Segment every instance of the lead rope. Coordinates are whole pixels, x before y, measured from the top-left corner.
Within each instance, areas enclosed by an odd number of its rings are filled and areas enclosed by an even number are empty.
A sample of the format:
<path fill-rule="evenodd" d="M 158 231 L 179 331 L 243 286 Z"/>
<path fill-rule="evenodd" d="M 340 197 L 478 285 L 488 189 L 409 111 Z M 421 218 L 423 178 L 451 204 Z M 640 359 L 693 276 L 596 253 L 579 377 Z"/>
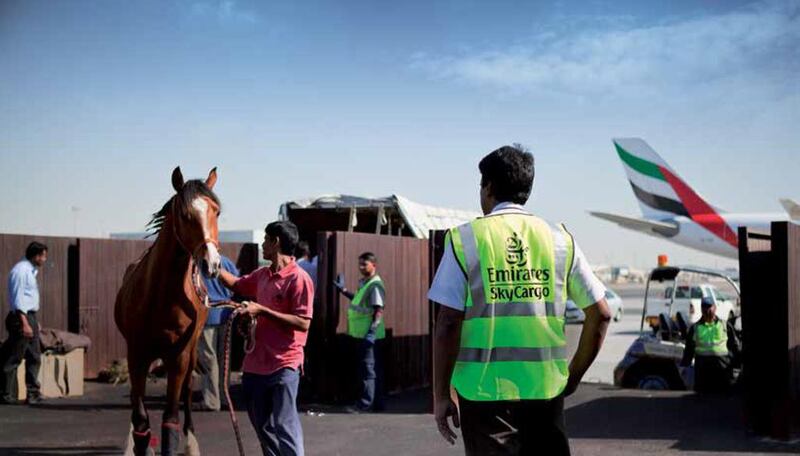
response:
<path fill-rule="evenodd" d="M 225 332 L 223 378 L 224 386 L 224 392 L 228 405 L 229 414 L 235 434 L 238 448 L 240 456 L 245 456 L 245 454 L 238 422 L 231 399 L 229 386 L 230 382 L 230 361 L 232 338 L 232 330 L 236 316 L 246 313 L 244 307 L 236 307 L 227 322 Z M 249 354 L 254 350 L 255 344 L 255 333 L 257 322 L 256 318 L 251 318 L 248 334 L 245 343 L 245 352 Z M 224 307 L 234 307 L 229 305 L 224 305 Z"/>
<path fill-rule="evenodd" d="M 235 318 L 238 314 L 242 313 L 240 309 L 236 308 L 226 324 L 224 351 L 224 370 L 223 375 L 224 387 L 224 391 L 228 406 L 229 413 L 235 435 L 240 456 L 245 456 L 245 454 L 239 427 L 237 418 L 233 407 L 233 403 L 231 399 L 229 387 L 230 377 L 230 357 L 232 330 Z"/>

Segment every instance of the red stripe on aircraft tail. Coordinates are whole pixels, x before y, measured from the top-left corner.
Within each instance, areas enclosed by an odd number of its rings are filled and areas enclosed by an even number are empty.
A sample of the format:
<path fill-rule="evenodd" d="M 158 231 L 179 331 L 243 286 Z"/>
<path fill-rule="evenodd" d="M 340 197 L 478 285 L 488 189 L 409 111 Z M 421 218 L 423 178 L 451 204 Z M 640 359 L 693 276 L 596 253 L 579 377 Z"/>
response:
<path fill-rule="evenodd" d="M 728 225 L 717 212 L 686 184 L 679 178 L 663 166 L 659 166 L 662 173 L 671 187 L 672 187 L 684 205 L 692 220 L 705 228 L 733 247 L 738 249 L 738 236 Z"/>

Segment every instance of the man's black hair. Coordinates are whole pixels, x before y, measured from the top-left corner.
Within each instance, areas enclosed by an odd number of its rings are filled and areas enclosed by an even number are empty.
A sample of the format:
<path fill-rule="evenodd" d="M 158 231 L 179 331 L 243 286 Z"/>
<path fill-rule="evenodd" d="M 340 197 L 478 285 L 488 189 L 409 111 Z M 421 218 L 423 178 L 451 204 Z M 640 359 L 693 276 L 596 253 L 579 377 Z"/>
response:
<path fill-rule="evenodd" d="M 377 258 L 375 254 L 371 252 L 368 251 L 363 253 L 359 255 L 358 259 L 361 260 L 367 261 L 372 263 L 375 264 L 377 263 Z"/>
<path fill-rule="evenodd" d="M 479 168 L 482 175 L 481 180 L 481 186 L 485 187 L 488 183 L 492 183 L 492 192 L 497 202 L 510 202 L 522 205 L 526 203 L 530 195 L 534 179 L 534 156 L 518 143 L 512 146 L 504 146 L 491 152 L 480 161 Z"/>
<path fill-rule="evenodd" d="M 33 241 L 27 246 L 25 254 L 26 259 L 31 260 L 46 251 L 47 251 L 47 246 L 37 241 Z"/>
<path fill-rule="evenodd" d="M 307 256 L 310 257 L 310 248 L 308 242 L 304 241 L 297 242 L 294 255 L 297 258 L 302 258 Z"/>
<path fill-rule="evenodd" d="M 271 239 L 279 238 L 280 242 L 280 250 L 283 255 L 293 255 L 299 239 L 299 235 L 298 230 L 295 224 L 289 221 L 277 221 L 266 225 L 265 232 Z"/>

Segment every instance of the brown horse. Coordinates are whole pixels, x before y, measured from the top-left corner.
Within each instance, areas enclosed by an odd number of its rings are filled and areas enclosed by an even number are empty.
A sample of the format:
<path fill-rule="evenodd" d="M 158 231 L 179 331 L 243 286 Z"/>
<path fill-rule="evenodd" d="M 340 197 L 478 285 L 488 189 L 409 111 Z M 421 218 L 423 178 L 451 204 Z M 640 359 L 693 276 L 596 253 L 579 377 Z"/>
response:
<path fill-rule="evenodd" d="M 183 430 L 186 442 L 186 454 L 199 454 L 191 418 L 191 374 L 196 362 L 197 341 L 207 318 L 206 291 L 200 276 L 200 267 L 208 276 L 217 277 L 220 267 L 217 221 L 221 205 L 212 190 L 217 178 L 216 168 L 212 169 L 205 181 L 191 180 L 185 183 L 179 167 L 172 173 L 172 185 L 177 193 L 156 213 L 148 226 L 158 234 L 155 242 L 138 262 L 128 267 L 115 303 L 115 323 L 126 340 L 130 385 L 130 399 L 132 408 L 131 429 L 126 454 L 143 455 L 147 455 L 150 438 L 149 418 L 143 402 L 147 377 L 151 363 L 159 358 L 163 361 L 168 377 L 166 404 L 162 420 L 162 455 L 177 455 L 180 438 L 179 403 L 183 400 L 185 416 Z"/>

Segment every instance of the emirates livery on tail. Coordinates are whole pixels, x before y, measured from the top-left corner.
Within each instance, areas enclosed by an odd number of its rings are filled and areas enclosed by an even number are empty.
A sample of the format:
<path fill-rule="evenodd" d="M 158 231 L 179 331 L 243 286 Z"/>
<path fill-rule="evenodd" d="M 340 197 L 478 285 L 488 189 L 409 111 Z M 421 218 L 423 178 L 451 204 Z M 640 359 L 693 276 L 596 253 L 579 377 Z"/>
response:
<path fill-rule="evenodd" d="M 624 216 L 601 212 L 589 212 L 594 216 L 616 223 L 623 227 L 670 240 L 684 246 L 732 258 L 738 258 L 738 227 L 744 226 L 769 230 L 770 221 L 800 220 L 800 205 L 789 199 L 780 200 L 787 213 L 734 213 L 726 212 L 710 204 L 690 187 L 645 141 L 639 138 L 617 138 L 613 143 L 626 171 L 630 184 L 641 208 L 643 218 Z"/>

